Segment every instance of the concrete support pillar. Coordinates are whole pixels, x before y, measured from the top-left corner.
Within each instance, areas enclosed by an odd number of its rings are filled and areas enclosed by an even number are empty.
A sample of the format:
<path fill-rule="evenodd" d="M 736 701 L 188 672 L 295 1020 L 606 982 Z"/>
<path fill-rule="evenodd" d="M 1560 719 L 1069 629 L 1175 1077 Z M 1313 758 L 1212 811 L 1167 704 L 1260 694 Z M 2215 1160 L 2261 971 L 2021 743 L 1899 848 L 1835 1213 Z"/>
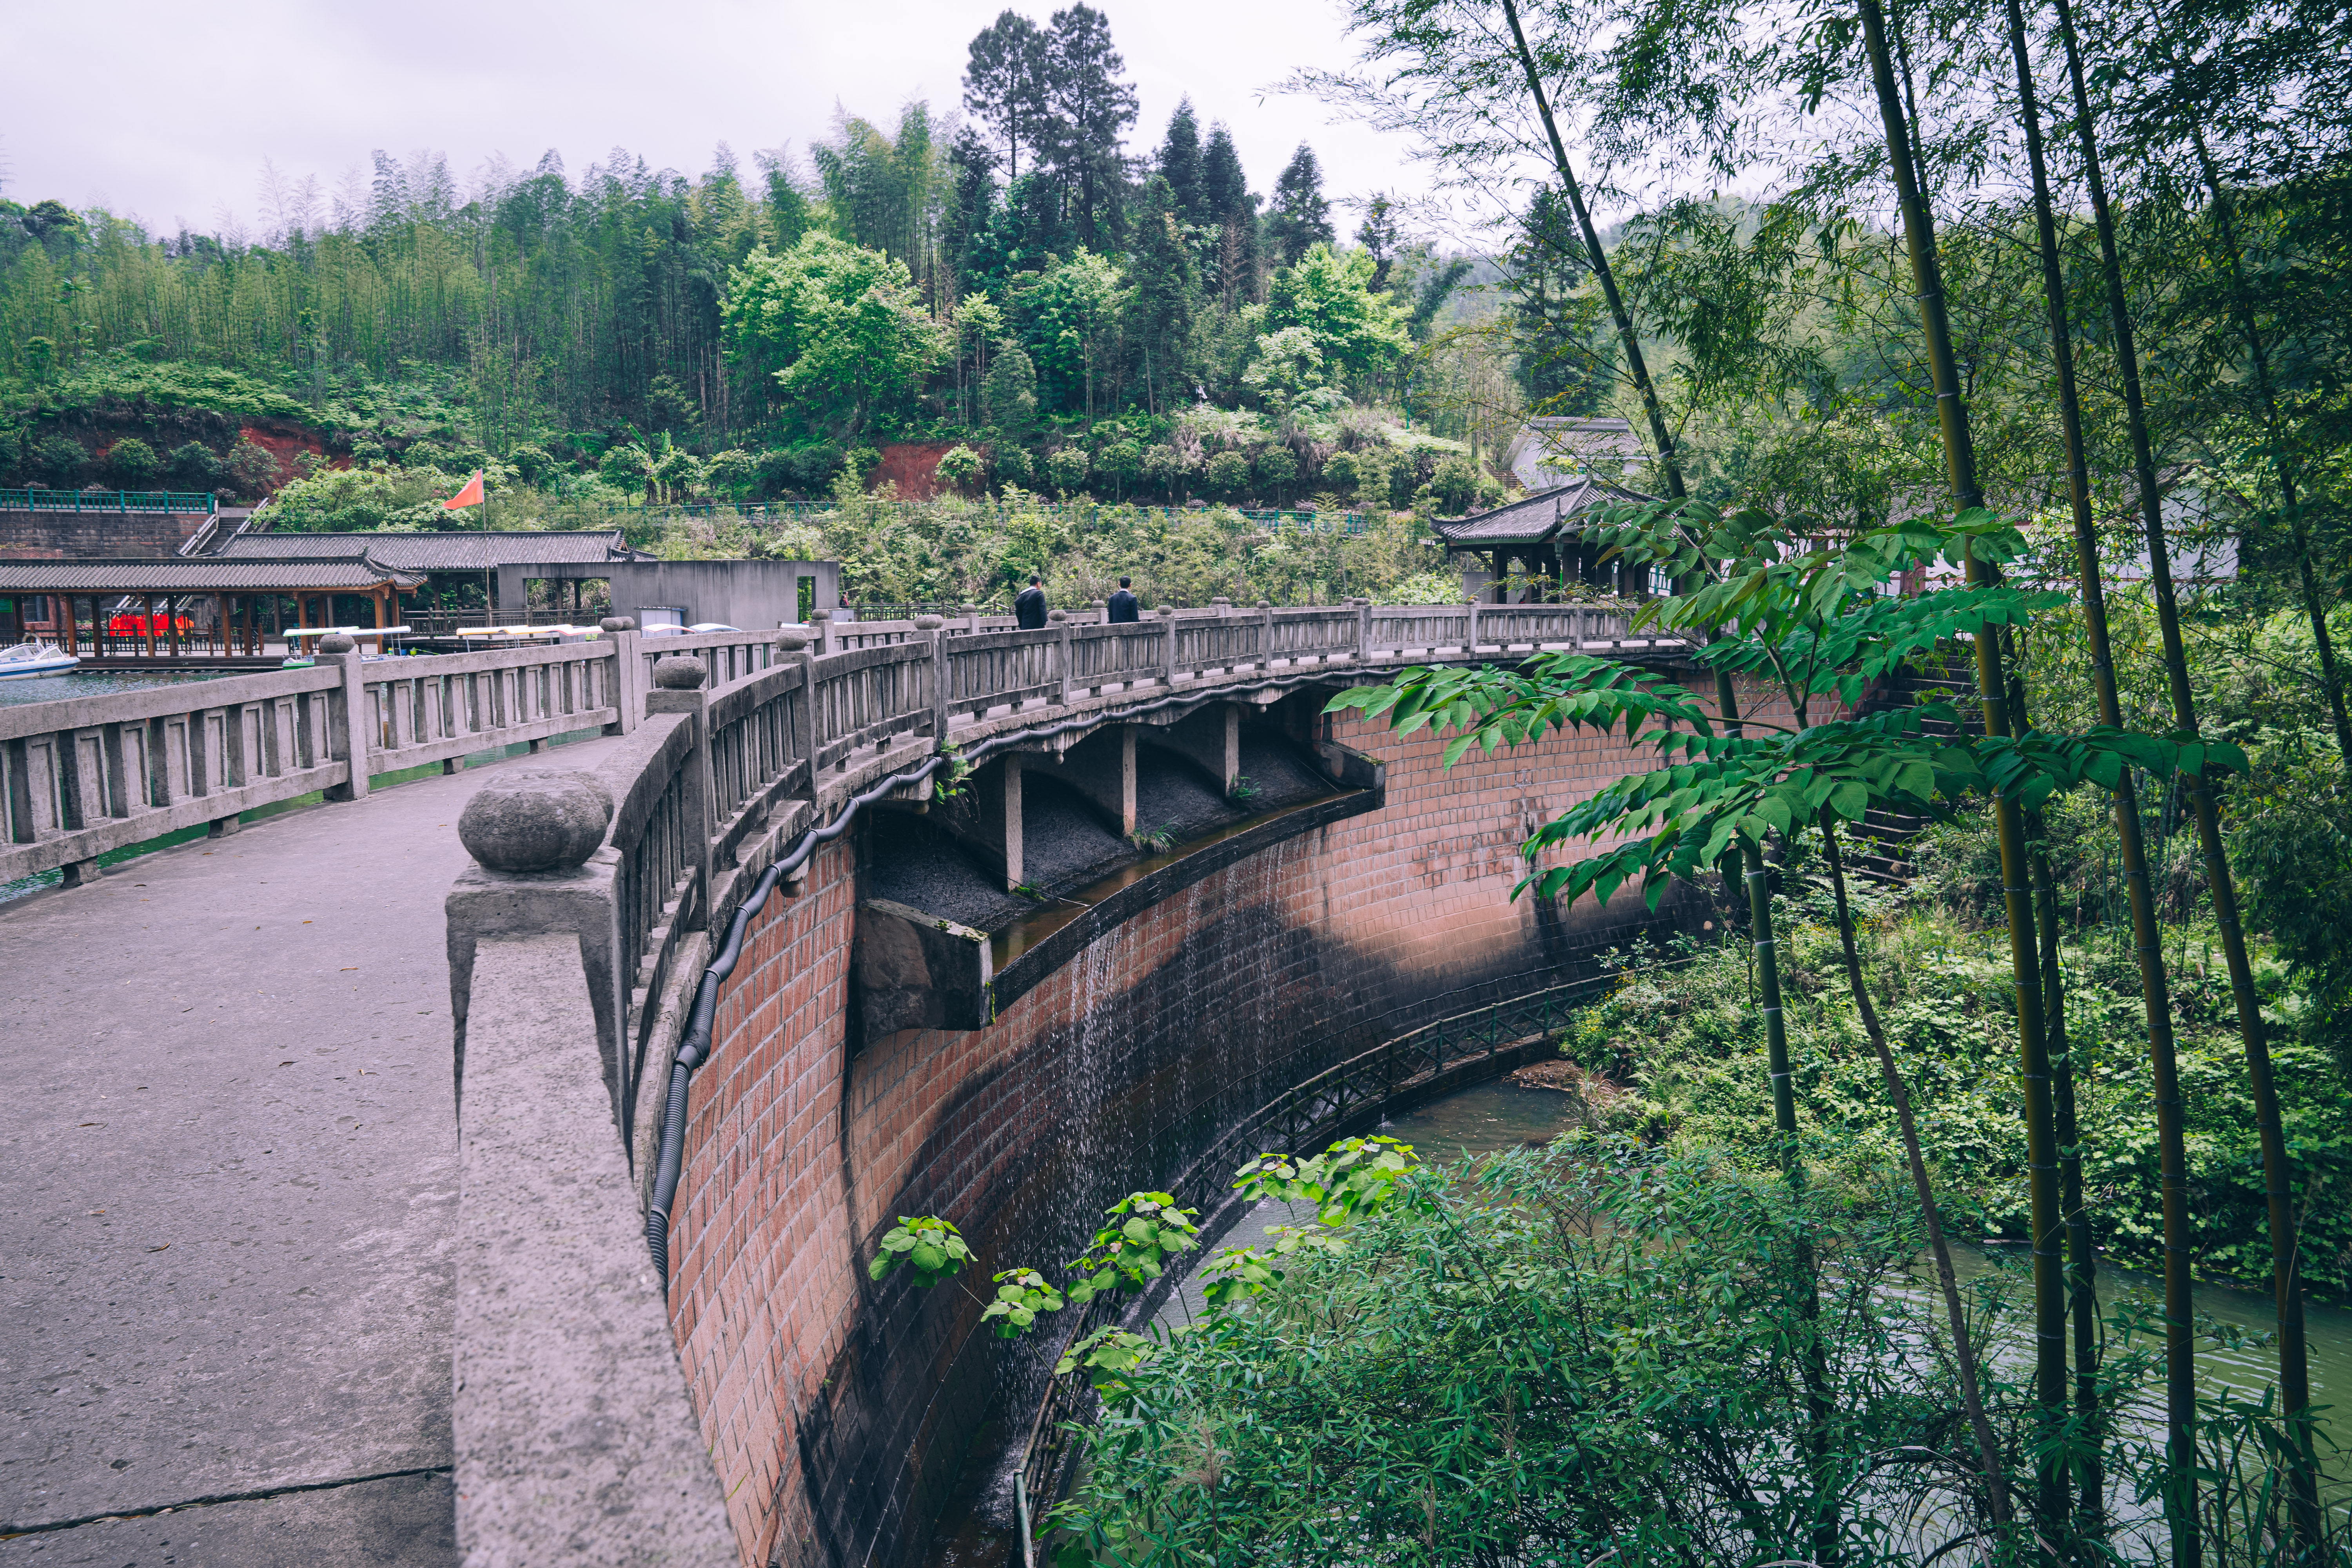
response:
<path fill-rule="evenodd" d="M 1157 732 L 1155 742 L 1191 759 L 1218 780 L 1221 792 L 1230 796 L 1240 776 L 1239 748 L 1240 705 L 1229 701 L 1208 704 Z"/>
<path fill-rule="evenodd" d="M 1006 890 L 1014 890 L 1025 881 L 1023 809 L 1024 757 L 1016 752 L 1004 756 L 1001 770 L 1000 806 L 1005 871 Z"/>
<path fill-rule="evenodd" d="M 1066 753 L 1059 775 L 1108 817 L 1116 821 L 1122 836 L 1131 836 L 1137 829 L 1137 726 L 1118 725 L 1097 732 Z"/>

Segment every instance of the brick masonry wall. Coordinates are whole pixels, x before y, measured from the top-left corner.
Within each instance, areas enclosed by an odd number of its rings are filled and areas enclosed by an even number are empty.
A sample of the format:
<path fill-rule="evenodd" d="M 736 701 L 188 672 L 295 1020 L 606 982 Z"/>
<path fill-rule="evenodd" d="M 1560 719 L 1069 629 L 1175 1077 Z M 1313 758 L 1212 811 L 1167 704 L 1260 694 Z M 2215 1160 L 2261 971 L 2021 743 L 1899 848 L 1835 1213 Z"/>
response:
<path fill-rule="evenodd" d="M 0 512 L 0 560 L 34 560 L 171 557 L 208 520 L 203 512 L 42 511 Z"/>
<path fill-rule="evenodd" d="M 1003 1448 L 1022 1443 L 1055 1333 L 1009 1346 L 978 1330 L 989 1275 L 1021 1263 L 1058 1273 L 1118 1196 L 1169 1181 L 1224 1128 L 1289 1085 L 1428 1016 L 1591 970 L 1591 954 L 1649 924 L 1636 892 L 1565 910 L 1512 896 L 1518 842 L 1538 823 L 1646 762 L 1618 737 L 1575 736 L 1440 770 L 1440 743 L 1338 720 L 1329 737 L 1387 760 L 1386 805 L 1281 843 L 1181 891 L 1104 935 L 979 1032 L 901 1032 L 854 1056 L 846 1048 L 858 835 L 820 851 L 803 898 L 771 902 L 720 1004 L 713 1062 L 694 1079 L 671 1295 L 674 1330 L 746 1563 L 833 1564 L 915 1562 L 992 1405 L 1005 1420 L 972 1461 L 1001 1468 Z M 936 1213 L 957 1223 L 978 1255 L 963 1283 L 920 1293 L 900 1275 L 877 1287 L 864 1273 L 879 1235 L 898 1215 Z"/>

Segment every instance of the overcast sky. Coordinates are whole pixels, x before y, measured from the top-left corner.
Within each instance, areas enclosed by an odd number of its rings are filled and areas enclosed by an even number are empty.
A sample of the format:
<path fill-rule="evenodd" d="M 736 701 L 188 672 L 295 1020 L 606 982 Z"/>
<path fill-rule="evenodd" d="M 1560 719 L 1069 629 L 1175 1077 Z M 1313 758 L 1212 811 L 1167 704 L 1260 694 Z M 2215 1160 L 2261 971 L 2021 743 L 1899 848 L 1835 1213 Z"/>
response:
<path fill-rule="evenodd" d="M 357 5 L 309 0 L 98 0 L 89 6 L 9 5 L 10 55 L 20 63 L 0 104 L 0 155 L 9 198 L 108 205 L 161 230 L 219 227 L 226 211 L 259 231 L 258 173 L 267 157 L 289 179 L 313 174 L 330 192 L 373 150 L 444 152 L 462 184 L 494 153 L 527 167 L 551 146 L 574 176 L 614 145 L 692 175 L 709 168 L 716 143 L 729 142 L 749 174 L 751 151 L 789 142 L 798 150 L 826 132 L 836 106 L 887 124 L 910 97 L 958 110 L 968 40 L 1002 9 L 1002 1 L 673 0 L 661 7 L 585 0 L 563 6 L 504 0 L 420 0 Z M 1334 197 L 1426 187 L 1406 143 L 1334 119 L 1323 104 L 1271 90 L 1297 67 L 1346 65 L 1353 56 L 1332 0 L 1100 0 L 1141 101 L 1130 150 L 1155 145 L 1180 97 L 1190 94 L 1202 120 L 1231 125 L 1254 188 L 1265 192 L 1301 139 L 1316 147 Z M 1018 8 L 1043 24 L 1054 6 L 1040 0 Z"/>

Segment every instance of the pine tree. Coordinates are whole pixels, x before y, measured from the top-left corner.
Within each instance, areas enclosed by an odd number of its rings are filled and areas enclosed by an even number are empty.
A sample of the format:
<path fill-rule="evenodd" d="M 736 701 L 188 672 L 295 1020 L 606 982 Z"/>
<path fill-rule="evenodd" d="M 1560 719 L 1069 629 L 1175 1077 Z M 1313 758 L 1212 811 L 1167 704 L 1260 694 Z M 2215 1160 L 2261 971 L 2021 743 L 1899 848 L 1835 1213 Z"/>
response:
<path fill-rule="evenodd" d="M 1187 225 L 1208 226 L 1216 221 L 1207 205 L 1200 132 L 1196 115 L 1188 95 L 1180 100 L 1156 157 L 1157 173 L 1169 184 L 1175 202 L 1177 220 Z"/>
<path fill-rule="evenodd" d="M 1221 122 L 1213 125 L 1203 159 L 1203 200 L 1216 227 L 1212 230 L 1203 271 L 1216 278 L 1220 295 L 1229 309 L 1234 302 L 1255 298 L 1259 251 L 1258 198 L 1249 191 L 1238 153 L 1228 129 Z"/>
<path fill-rule="evenodd" d="M 1182 228 L 1179 199 L 1168 180 L 1155 174 L 1146 184 L 1129 258 L 1128 277 L 1132 290 L 1129 321 L 1139 359 L 1137 370 L 1143 381 L 1147 405 L 1154 413 L 1180 399 L 1185 367 L 1185 349 L 1198 305 L 1199 283 Z"/>
<path fill-rule="evenodd" d="M 974 247 L 995 212 L 996 188 L 994 177 L 997 157 L 983 136 L 968 125 L 959 131 L 948 152 L 950 190 L 941 226 L 940 250 L 943 263 L 960 282 L 971 272 Z"/>
<path fill-rule="evenodd" d="M 1319 163 L 1310 147 L 1302 142 L 1277 180 L 1265 226 L 1267 240 L 1275 266 L 1293 266 L 1313 244 L 1333 242 L 1336 236 L 1328 216 L 1328 204 L 1323 194 Z"/>
<path fill-rule="evenodd" d="M 1392 199 L 1385 194 L 1377 194 L 1366 203 L 1365 215 L 1354 237 L 1356 240 L 1371 257 L 1374 262 L 1373 289 L 1384 292 L 1388 288 L 1401 238 Z"/>
<path fill-rule="evenodd" d="M 1082 244 L 1096 251 L 1114 247 L 1118 239 L 1126 184 L 1123 137 L 1137 117 L 1137 95 L 1131 85 L 1118 79 L 1126 64 L 1112 44 L 1107 17 L 1099 11 L 1081 3 L 1054 14 L 1046 36 L 1046 96 L 1049 131 L 1040 143 L 1041 159 L 1063 186 L 1064 214 Z"/>
<path fill-rule="evenodd" d="M 1034 159 L 1050 110 L 1047 100 L 1048 52 L 1046 37 L 1033 22 L 1008 9 L 971 40 L 964 82 L 964 108 L 989 126 L 1005 147 L 1008 179 L 1020 178 L 1022 150 L 1030 149 Z"/>

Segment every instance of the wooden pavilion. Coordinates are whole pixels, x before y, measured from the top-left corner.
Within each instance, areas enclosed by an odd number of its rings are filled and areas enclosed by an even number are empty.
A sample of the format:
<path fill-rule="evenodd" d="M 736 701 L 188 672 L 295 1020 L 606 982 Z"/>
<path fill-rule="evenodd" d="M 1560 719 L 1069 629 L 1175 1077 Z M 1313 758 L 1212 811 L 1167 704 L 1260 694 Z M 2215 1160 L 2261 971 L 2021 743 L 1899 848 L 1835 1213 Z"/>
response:
<path fill-rule="evenodd" d="M 1439 520 L 1433 525 L 1448 556 L 1467 555 L 1483 569 L 1486 584 L 1474 596 L 1497 603 L 1512 602 L 1510 581 L 1515 570 L 1526 584 L 1519 592 L 1520 601 L 1539 601 L 1552 596 L 1543 583 L 1563 584 L 1571 579 L 1634 598 L 1648 593 L 1648 568 L 1600 561 L 1602 550 L 1584 537 L 1585 524 L 1602 509 L 1631 503 L 1651 503 L 1654 499 L 1589 474 L 1493 510 L 1457 520 Z"/>
<path fill-rule="evenodd" d="M 400 595 L 422 586 L 424 576 L 360 554 L 252 560 L 216 558 L 0 561 L 0 597 L 14 602 L 19 635 L 50 637 L 68 654 L 87 651 L 99 658 L 138 656 L 183 659 L 203 653 L 218 657 L 258 657 L 286 625 L 332 625 L 339 601 L 363 600 L 376 627 L 398 625 Z M 211 617 L 185 613 L 209 603 Z"/>

